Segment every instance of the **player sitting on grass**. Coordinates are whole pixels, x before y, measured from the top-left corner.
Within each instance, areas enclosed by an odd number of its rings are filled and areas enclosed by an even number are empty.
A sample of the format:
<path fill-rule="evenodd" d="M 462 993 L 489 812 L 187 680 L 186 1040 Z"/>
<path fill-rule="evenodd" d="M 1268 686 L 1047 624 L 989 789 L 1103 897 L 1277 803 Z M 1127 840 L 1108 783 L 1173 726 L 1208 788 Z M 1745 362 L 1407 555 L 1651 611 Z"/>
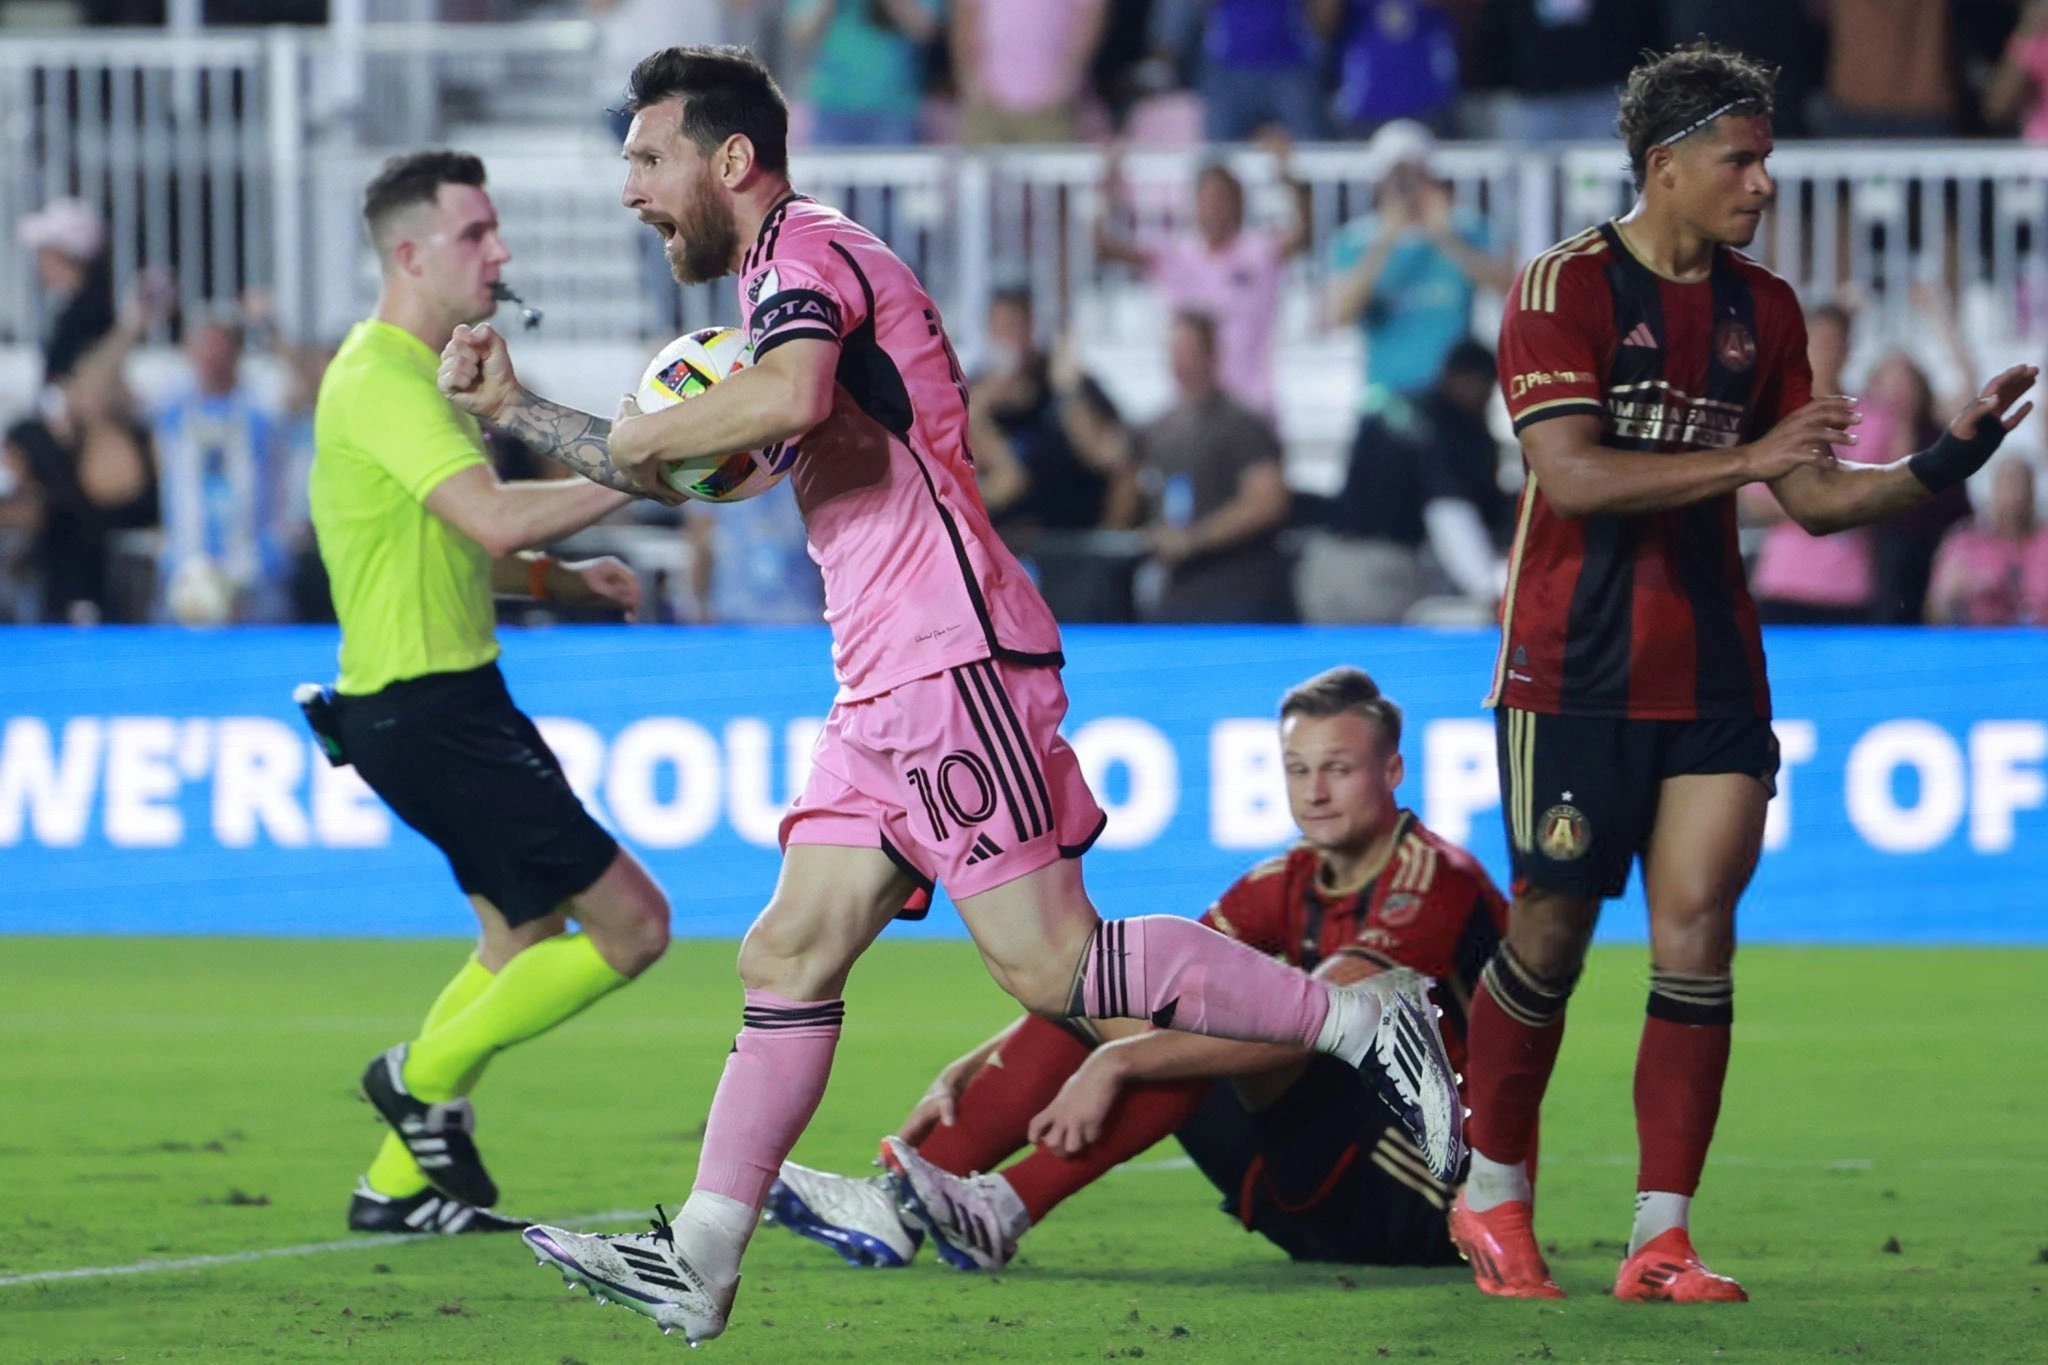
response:
<path fill-rule="evenodd" d="M 1397 1265 L 1455 1264 L 1444 1216 L 1449 1196 L 1386 1110 L 1362 1091 L 1349 1067 L 1303 1049 L 1146 1029 L 1135 1021 L 1104 1021 L 1085 1028 L 1029 1015 L 943 1071 L 897 1135 L 887 1139 L 894 1175 L 852 1178 L 785 1162 L 769 1206 L 784 1227 L 837 1249 L 851 1264 L 906 1265 L 929 1230 L 939 1256 L 960 1269 L 1000 1270 L 1027 1229 L 1113 1167 L 1173 1134 L 1224 1196 L 1223 1210 L 1297 1259 Z M 1332 669 L 1288 691 L 1279 710 L 1290 807 L 1304 841 L 1239 878 L 1203 918 L 1212 927 L 1333 981 L 1351 981 L 1398 963 L 1435 979 L 1448 1050 L 1461 1066 L 1464 1005 L 1505 924 L 1505 903 L 1481 866 L 1399 808 L 1401 712 L 1363 671 Z M 1030 1154 L 995 1174 L 993 1167 L 1030 1142 Z"/>

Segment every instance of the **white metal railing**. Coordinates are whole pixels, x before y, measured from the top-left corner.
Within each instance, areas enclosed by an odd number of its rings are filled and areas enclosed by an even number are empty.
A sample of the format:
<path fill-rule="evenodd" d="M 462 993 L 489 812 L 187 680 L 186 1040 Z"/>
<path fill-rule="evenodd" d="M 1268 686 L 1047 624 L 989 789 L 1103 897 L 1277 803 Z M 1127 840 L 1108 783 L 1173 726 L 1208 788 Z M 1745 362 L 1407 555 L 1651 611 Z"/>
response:
<path fill-rule="evenodd" d="M 599 103 L 594 27 L 580 20 L 505 25 L 381 23 L 327 30 L 278 29 L 177 36 L 143 30 L 0 37 L 0 224 L 62 194 L 90 198 L 107 212 L 116 287 L 124 291 L 143 266 L 170 270 L 183 307 L 233 302 L 252 285 L 274 291 L 282 325 L 294 332 L 308 329 L 318 273 L 354 260 L 356 243 L 341 258 L 316 252 L 309 211 L 326 197 L 308 175 L 322 149 L 422 145 L 467 120 L 490 126 L 558 124 L 587 112 L 594 127 Z M 0 340 L 31 340 L 45 323 L 31 262 L 10 251 L 0 272 Z"/>
<path fill-rule="evenodd" d="M 511 25 L 383 24 L 181 37 L 120 33 L 0 38 L 0 223 L 60 194 L 83 194 L 108 210 L 117 277 L 124 286 L 144 264 L 170 269 L 186 306 L 233 300 L 249 285 L 271 289 L 287 332 L 331 335 L 362 311 L 374 281 L 354 212 L 361 181 L 390 149 L 457 140 L 488 158 L 523 293 L 548 312 L 547 334 L 571 341 L 730 317 L 729 295 L 716 285 L 673 299 L 637 225 L 617 204 L 618 162 L 600 127 L 594 28 L 581 20 Z M 2048 338 L 2048 153 L 1992 144 L 1785 144 L 1772 161 L 1782 192 L 1756 251 L 1812 297 L 1852 284 L 1881 310 L 1899 306 L 1913 281 L 1944 281 L 1989 302 L 2000 331 L 2031 342 Z M 985 153 L 932 148 L 799 155 L 799 182 L 884 234 L 922 274 L 966 346 L 976 341 L 990 289 L 1004 282 L 1029 282 L 1048 325 L 1077 322 L 1107 344 L 1140 344 L 1157 333 L 1145 291 L 1094 256 L 1103 164 L 1095 148 L 1019 148 Z M 1484 214 L 1501 249 L 1522 258 L 1627 203 L 1629 187 L 1619 148 L 1604 145 L 1535 150 L 1457 143 L 1439 153 L 1460 205 Z M 1356 144 L 1299 148 L 1293 167 L 1310 187 L 1315 250 L 1289 273 L 1288 328 L 1308 327 L 1331 233 L 1370 206 L 1374 167 Z M 1183 224 L 1197 153 L 1149 152 L 1126 160 L 1133 231 L 1143 238 Z M 0 341 L 31 341 L 45 322 L 31 264 L 12 252 L 0 274 Z M 1264 153 L 1237 148 L 1225 153 L 1247 184 L 1254 221 L 1279 221 L 1292 211 Z"/>
<path fill-rule="evenodd" d="M 1912 284 L 1931 283 L 1986 300 L 1995 326 L 2010 335 L 2038 342 L 2048 333 L 2048 151 L 2019 145 L 1923 143 L 1809 144 L 1781 144 L 1769 163 L 1778 184 L 1778 202 L 1751 251 L 1811 299 L 1831 298 L 1849 284 L 1896 323 L 1907 307 Z M 1620 211 L 1633 195 L 1626 168 L 1613 148 L 1577 147 L 1560 156 L 1560 229 L 1574 230 Z"/>
<path fill-rule="evenodd" d="M 7 223 L 48 199 L 73 194 L 99 203 L 108 217 L 117 287 L 124 292 L 143 263 L 174 269 L 180 297 L 190 301 L 234 296 L 245 279 L 269 280 L 275 273 L 269 229 L 271 155 L 263 142 L 268 90 L 261 39 L 225 36 L 187 44 L 113 35 L 0 43 L 0 213 Z M 31 261 L 10 250 L 8 268 L 0 273 L 0 326 L 18 340 L 36 335 L 43 322 Z"/>

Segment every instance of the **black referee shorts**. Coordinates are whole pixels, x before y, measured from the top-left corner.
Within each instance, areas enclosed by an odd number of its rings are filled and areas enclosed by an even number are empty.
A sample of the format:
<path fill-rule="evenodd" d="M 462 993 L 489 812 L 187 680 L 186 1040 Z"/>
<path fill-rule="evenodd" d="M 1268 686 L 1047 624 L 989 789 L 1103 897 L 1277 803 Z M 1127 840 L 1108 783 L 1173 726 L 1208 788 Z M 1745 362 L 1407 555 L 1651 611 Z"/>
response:
<path fill-rule="evenodd" d="M 615 859 L 618 843 L 587 812 L 569 786 L 559 762 L 530 719 L 514 706 L 498 667 L 492 664 L 472 670 L 399 681 L 374 694 L 336 697 L 336 722 L 346 759 L 394 812 L 443 851 L 463 892 L 488 899 L 513 927 L 546 916 L 595 883 Z"/>
<path fill-rule="evenodd" d="M 1298 1260 L 1376 1265 L 1437 1266 L 1458 1264 L 1459 1257 L 1449 1238 L 1446 1211 L 1451 1193 L 1431 1177 L 1424 1160 L 1348 1065 L 1317 1054 L 1294 1085 L 1263 1111 L 1247 1111 L 1234 1086 L 1221 1080 L 1211 1087 L 1202 1106 L 1175 1135 L 1190 1157 L 1224 1196 L 1221 1209 Z"/>
<path fill-rule="evenodd" d="M 1495 711 L 1500 782 L 1515 884 L 1594 899 L 1619 897 L 1625 889 L 1634 859 L 1647 845 L 1657 815 L 1662 781 L 1676 776 L 1738 773 L 1754 776 L 1774 794 L 1780 749 L 1768 717 L 1685 720 L 1640 720 L 1542 714 L 1502 706 Z"/>

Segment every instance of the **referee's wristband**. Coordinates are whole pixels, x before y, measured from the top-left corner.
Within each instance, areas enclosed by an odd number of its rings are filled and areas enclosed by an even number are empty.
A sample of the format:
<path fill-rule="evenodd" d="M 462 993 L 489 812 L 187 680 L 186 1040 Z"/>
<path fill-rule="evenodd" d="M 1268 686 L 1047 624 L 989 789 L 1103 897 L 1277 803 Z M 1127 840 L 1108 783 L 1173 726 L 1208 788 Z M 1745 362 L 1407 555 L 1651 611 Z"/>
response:
<path fill-rule="evenodd" d="M 552 600 L 547 585 L 548 574 L 555 568 L 558 562 L 552 555 L 538 554 L 529 560 L 528 595 L 535 600 L 544 601 Z"/>
<path fill-rule="evenodd" d="M 1938 494 L 1966 480 L 1980 470 L 2001 444 L 2006 433 L 1998 414 L 1987 413 L 1979 418 L 1973 436 L 1966 440 L 1957 437 L 1946 427 L 1932 446 L 1909 457 L 1908 468 L 1930 492 Z"/>

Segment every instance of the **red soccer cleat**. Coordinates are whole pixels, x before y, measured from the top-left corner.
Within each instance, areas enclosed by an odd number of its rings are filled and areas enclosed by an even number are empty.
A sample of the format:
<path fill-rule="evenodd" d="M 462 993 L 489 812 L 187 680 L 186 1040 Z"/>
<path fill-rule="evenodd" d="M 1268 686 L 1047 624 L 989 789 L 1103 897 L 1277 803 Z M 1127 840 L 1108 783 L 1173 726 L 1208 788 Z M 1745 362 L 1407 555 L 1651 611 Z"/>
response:
<path fill-rule="evenodd" d="M 1635 1302 L 1747 1302 L 1748 1296 L 1735 1279 L 1712 1272 L 1701 1263 L 1683 1227 L 1671 1228 L 1653 1238 L 1622 1263 L 1613 1294 L 1619 1300 Z"/>
<path fill-rule="evenodd" d="M 1485 1293 L 1502 1297 L 1552 1299 L 1564 1298 L 1564 1293 L 1553 1280 L 1533 1234 L 1531 1203 L 1511 1200 L 1480 1213 L 1469 1208 L 1462 1190 L 1454 1200 L 1449 1216 L 1449 1230 L 1455 1245 L 1471 1266 L 1477 1287 Z"/>

